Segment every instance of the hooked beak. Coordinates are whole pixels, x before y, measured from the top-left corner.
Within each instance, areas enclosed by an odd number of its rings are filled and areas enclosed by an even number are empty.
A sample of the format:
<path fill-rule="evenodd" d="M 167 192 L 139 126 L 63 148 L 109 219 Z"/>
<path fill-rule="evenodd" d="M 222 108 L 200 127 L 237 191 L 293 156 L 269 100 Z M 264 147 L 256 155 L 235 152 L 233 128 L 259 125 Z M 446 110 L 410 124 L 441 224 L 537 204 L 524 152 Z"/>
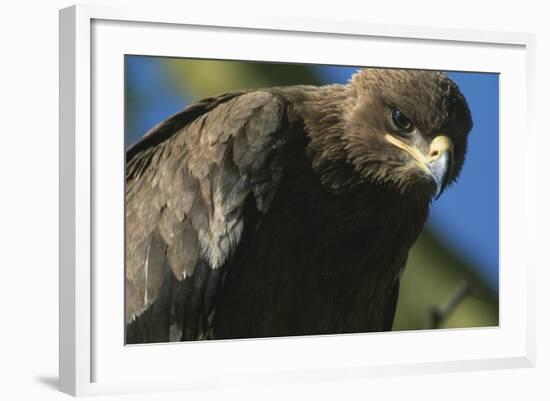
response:
<path fill-rule="evenodd" d="M 386 134 L 385 137 L 388 142 L 410 154 L 419 168 L 431 177 L 436 187 L 435 198 L 438 199 L 445 188 L 449 181 L 453 166 L 454 150 L 453 142 L 448 136 L 442 135 L 436 136 L 430 144 L 428 157 L 416 148 L 405 143 L 390 134 Z"/>

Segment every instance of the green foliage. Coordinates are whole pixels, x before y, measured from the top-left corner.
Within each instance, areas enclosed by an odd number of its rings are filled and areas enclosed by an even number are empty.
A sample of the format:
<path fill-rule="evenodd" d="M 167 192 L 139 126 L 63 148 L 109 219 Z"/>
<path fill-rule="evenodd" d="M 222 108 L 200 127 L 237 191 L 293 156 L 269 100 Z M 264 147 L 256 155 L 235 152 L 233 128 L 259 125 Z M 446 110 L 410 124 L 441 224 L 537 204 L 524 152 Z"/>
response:
<path fill-rule="evenodd" d="M 402 278 L 400 294 L 394 323 L 393 330 L 413 330 L 425 328 L 429 317 L 430 308 L 441 307 L 451 298 L 459 285 L 465 281 L 469 283 L 471 291 L 457 306 L 442 323 L 440 327 L 445 328 L 492 326 L 498 326 L 498 295 L 491 291 L 471 267 L 445 247 L 426 229 L 410 252 L 408 263 Z"/>
<path fill-rule="evenodd" d="M 166 59 L 163 63 L 173 83 L 186 93 L 198 98 L 213 96 L 234 90 L 260 88 L 264 87 L 301 84 L 318 84 L 319 82 L 307 65 L 293 65 L 278 63 L 257 63 L 251 62 L 247 63 L 231 61 L 205 60 L 181 59 Z"/>

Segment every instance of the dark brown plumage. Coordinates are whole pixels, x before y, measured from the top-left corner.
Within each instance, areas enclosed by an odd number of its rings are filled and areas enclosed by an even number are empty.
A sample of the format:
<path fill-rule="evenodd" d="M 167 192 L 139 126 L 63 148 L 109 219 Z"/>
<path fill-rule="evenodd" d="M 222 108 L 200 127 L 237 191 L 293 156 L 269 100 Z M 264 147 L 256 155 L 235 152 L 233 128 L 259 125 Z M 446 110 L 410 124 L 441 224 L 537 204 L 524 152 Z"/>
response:
<path fill-rule="evenodd" d="M 425 71 L 366 69 L 355 74 L 348 85 L 282 87 L 231 93 L 197 102 L 154 128 L 127 152 L 126 235 L 126 314 L 128 343 L 175 341 L 214 338 L 236 338 L 391 330 L 401 275 L 409 250 L 423 228 L 431 199 L 457 178 L 465 158 L 467 135 L 472 125 L 467 103 L 455 84 L 443 73 Z"/>

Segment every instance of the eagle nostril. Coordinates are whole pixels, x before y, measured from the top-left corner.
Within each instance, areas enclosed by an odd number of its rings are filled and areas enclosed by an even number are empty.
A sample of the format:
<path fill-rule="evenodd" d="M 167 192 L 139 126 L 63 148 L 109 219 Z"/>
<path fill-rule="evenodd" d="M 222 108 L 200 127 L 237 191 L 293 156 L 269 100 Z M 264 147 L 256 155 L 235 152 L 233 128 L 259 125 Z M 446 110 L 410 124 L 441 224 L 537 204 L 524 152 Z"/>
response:
<path fill-rule="evenodd" d="M 440 150 L 438 149 L 433 149 L 434 150 L 430 151 L 430 153 L 429 155 L 430 159 L 434 159 L 438 158 L 440 154 Z"/>

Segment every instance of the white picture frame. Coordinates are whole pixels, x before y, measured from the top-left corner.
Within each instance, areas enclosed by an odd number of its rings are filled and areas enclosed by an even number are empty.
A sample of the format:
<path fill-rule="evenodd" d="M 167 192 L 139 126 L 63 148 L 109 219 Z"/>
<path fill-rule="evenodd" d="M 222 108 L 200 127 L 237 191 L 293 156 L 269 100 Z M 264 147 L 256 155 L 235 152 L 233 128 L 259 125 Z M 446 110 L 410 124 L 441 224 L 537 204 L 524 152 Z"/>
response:
<path fill-rule="evenodd" d="M 534 262 L 535 203 L 529 192 L 535 188 L 535 150 L 517 142 L 536 143 L 532 127 L 534 104 L 534 36 L 529 34 L 383 25 L 354 22 L 282 19 L 248 15 L 190 15 L 178 10 L 78 5 L 60 11 L 60 390 L 76 396 L 100 394 L 204 388 L 249 383 L 269 383 L 518 367 L 535 365 L 534 312 Z M 120 128 L 122 117 L 122 54 L 139 54 L 255 60 L 328 62 L 352 65 L 366 65 L 364 53 L 349 51 L 364 46 L 382 66 L 500 72 L 501 76 L 501 180 L 500 327 L 489 328 L 335 336 L 228 341 L 125 347 L 121 340 L 122 308 L 110 306 L 122 303 L 123 238 L 119 235 L 123 225 L 123 132 Z M 174 372 L 173 363 L 183 359 L 193 362 L 190 369 Z M 404 61 L 410 49 L 427 57 Z M 182 46 L 181 37 L 189 38 L 194 45 Z M 399 52 L 386 51 L 381 48 L 399 48 Z M 333 53 L 320 52 L 320 44 Z M 253 48 L 261 36 L 262 47 Z M 106 220 L 115 228 L 106 231 Z"/>

